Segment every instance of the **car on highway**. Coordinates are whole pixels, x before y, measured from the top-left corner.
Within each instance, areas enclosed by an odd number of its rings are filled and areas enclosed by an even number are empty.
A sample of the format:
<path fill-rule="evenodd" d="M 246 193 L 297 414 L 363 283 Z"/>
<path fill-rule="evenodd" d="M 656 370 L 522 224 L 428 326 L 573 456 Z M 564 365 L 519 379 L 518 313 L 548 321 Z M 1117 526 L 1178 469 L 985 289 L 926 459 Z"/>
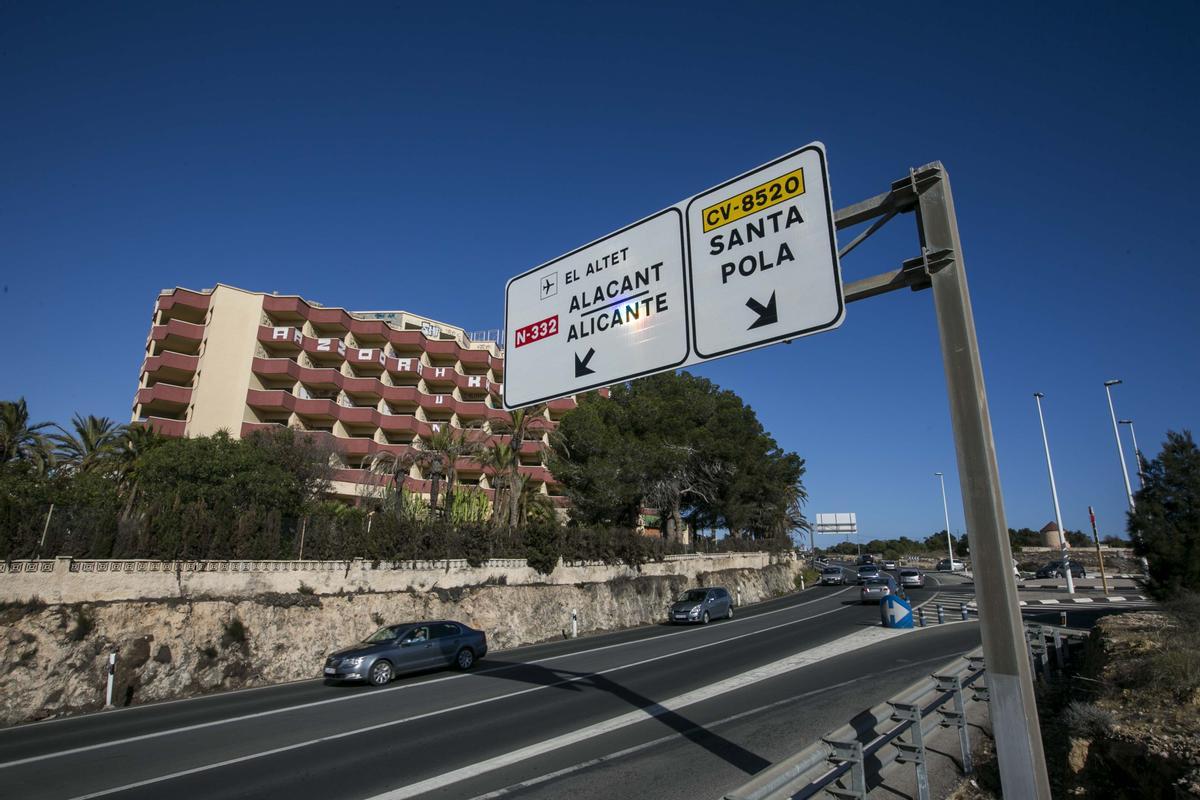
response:
<path fill-rule="evenodd" d="M 845 582 L 845 576 L 843 570 L 839 567 L 827 567 L 822 570 L 820 581 L 821 585 L 843 585 Z"/>
<path fill-rule="evenodd" d="M 860 603 L 881 602 L 884 597 L 900 594 L 900 588 L 890 575 L 882 575 L 878 577 L 867 579 L 860 588 Z"/>
<path fill-rule="evenodd" d="M 1047 563 L 1042 567 L 1037 570 L 1035 574 L 1036 578 L 1066 578 L 1066 572 L 1062 560 L 1056 560 Z M 1073 578 L 1083 578 L 1087 577 L 1085 568 L 1083 564 L 1077 561 L 1068 561 L 1071 573 Z"/>
<path fill-rule="evenodd" d="M 881 572 L 878 566 L 873 564 L 868 564 L 858 567 L 857 573 L 857 582 L 861 585 L 868 579 L 880 577 Z"/>
<path fill-rule="evenodd" d="M 711 587 L 689 589 L 682 593 L 670 607 L 669 621 L 673 623 L 694 623 L 707 624 L 711 619 L 720 618 L 732 619 L 734 615 L 732 600 L 728 591 L 722 587 Z"/>
<path fill-rule="evenodd" d="M 895 571 L 897 568 L 897 562 L 893 560 L 885 559 L 882 563 L 883 570 L 888 571 Z"/>
<path fill-rule="evenodd" d="M 936 564 L 936 571 L 942 572 L 961 571 L 966 569 L 965 563 L 956 559 L 955 559 L 952 564 L 950 559 L 943 559 Z"/>
<path fill-rule="evenodd" d="M 346 681 L 365 682 L 377 686 L 384 686 L 399 674 L 453 665 L 461 670 L 469 669 L 488 652 L 486 633 L 456 621 L 434 620 L 388 625 L 380 628 L 358 644 L 331 653 L 325 660 L 323 674 L 327 683 Z"/>
<path fill-rule="evenodd" d="M 909 588 L 923 588 L 925 584 L 925 575 L 920 570 L 911 568 L 906 568 L 899 571 L 899 582 L 902 587 Z"/>
<path fill-rule="evenodd" d="M 869 554 L 861 554 L 857 559 L 857 565 L 865 565 L 872 564 L 876 561 L 873 556 Z"/>

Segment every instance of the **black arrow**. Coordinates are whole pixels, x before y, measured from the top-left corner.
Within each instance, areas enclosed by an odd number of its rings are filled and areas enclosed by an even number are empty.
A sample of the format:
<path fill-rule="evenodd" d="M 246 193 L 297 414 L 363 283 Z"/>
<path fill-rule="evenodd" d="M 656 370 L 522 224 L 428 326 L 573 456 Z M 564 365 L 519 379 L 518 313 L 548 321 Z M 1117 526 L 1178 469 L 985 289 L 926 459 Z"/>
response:
<path fill-rule="evenodd" d="M 747 330 L 751 330 L 766 325 L 776 323 L 778 320 L 775 291 L 773 291 L 768 302 L 765 307 L 753 298 L 747 299 L 746 306 L 759 315 L 757 320 L 749 326 Z"/>
<path fill-rule="evenodd" d="M 581 360 L 578 354 L 575 354 L 575 377 L 580 377 L 594 373 L 595 371 L 587 366 L 595 353 L 594 348 L 589 348 L 587 353 Z"/>

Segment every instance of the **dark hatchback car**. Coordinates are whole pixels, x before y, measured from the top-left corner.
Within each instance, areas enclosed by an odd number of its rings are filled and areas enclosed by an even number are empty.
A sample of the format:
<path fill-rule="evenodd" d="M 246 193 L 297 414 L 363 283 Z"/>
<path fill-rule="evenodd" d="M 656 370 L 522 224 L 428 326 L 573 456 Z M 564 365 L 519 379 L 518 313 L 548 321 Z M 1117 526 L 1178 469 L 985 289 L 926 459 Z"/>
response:
<path fill-rule="evenodd" d="M 669 621 L 673 623 L 696 623 L 707 624 L 711 619 L 720 618 L 732 619 L 734 614 L 732 600 L 727 590 L 720 587 L 690 589 L 683 592 L 671 606 L 669 613 Z"/>
<path fill-rule="evenodd" d="M 357 645 L 333 653 L 326 659 L 323 672 L 327 682 L 342 681 L 364 681 L 377 686 L 387 685 L 397 674 L 453 665 L 465 671 L 487 653 L 486 634 L 459 622 L 440 620 L 407 623 L 382 627 Z"/>
<path fill-rule="evenodd" d="M 1036 578 L 1066 578 L 1065 569 L 1062 560 L 1048 562 L 1048 563 L 1036 571 Z M 1073 578 L 1086 578 L 1086 571 L 1082 563 L 1075 561 L 1069 561 L 1069 567 Z"/>

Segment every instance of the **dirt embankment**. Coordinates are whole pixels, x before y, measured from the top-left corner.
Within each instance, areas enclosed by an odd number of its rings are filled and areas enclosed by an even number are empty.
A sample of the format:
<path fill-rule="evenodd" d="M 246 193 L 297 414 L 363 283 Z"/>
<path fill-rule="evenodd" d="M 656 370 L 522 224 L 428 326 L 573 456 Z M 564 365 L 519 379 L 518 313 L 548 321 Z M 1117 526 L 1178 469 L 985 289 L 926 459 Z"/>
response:
<path fill-rule="evenodd" d="M 668 602 L 690 583 L 685 576 L 647 576 L 606 582 L 574 585 L 485 585 L 452 589 L 335 595 L 263 594 L 251 598 L 132 601 L 48 606 L 37 602 L 6 604 L 0 610 L 0 726 L 102 707 L 104 700 L 105 672 L 109 653 L 117 653 L 114 704 L 120 706 L 189 696 L 206 692 L 319 677 L 324 655 L 359 640 L 383 623 L 417 619 L 455 618 L 486 631 L 493 651 L 560 637 L 569 626 L 569 611 L 577 608 L 580 634 L 624 628 L 663 620 Z M 780 564 L 762 568 L 700 573 L 697 583 L 740 589 L 744 604 L 793 591 L 794 565 Z"/>
<path fill-rule="evenodd" d="M 1050 779 L 1054 797 L 1123 800 L 1200 798 L 1200 596 L 1168 605 L 1161 611 L 1143 611 L 1105 617 L 1093 628 L 1079 672 L 1059 682 L 1038 684 L 1038 705 Z M 983 760 L 974 778 L 963 782 L 954 800 L 990 800 L 1001 795 L 992 742 L 985 742 Z"/>

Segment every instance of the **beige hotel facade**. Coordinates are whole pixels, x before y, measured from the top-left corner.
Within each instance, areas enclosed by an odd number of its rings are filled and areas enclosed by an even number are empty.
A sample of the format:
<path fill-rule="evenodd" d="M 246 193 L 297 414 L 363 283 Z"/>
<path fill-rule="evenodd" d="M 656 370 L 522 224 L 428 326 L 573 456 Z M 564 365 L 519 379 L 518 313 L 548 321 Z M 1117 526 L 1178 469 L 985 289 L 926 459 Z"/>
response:
<path fill-rule="evenodd" d="M 328 439 L 335 454 L 333 494 L 349 500 L 374 490 L 379 479 L 370 469 L 380 452 L 403 455 L 420 448 L 442 426 L 492 433 L 492 424 L 511 419 L 501 406 L 504 354 L 493 340 L 405 311 L 356 312 L 326 307 L 299 297 L 259 293 L 220 284 L 211 290 L 165 289 L 157 298 L 131 418 L 169 436 L 205 436 L 224 430 L 236 438 L 258 429 L 287 426 Z M 576 402 L 571 398 L 551 402 L 542 413 L 547 424 L 531 432 L 520 448 L 521 472 L 559 508 L 567 502 L 544 463 L 549 431 Z M 459 484 L 478 487 L 492 496 L 491 478 L 476 461 L 459 461 Z M 428 495 L 431 481 L 414 465 L 405 479 L 406 488 Z"/>

